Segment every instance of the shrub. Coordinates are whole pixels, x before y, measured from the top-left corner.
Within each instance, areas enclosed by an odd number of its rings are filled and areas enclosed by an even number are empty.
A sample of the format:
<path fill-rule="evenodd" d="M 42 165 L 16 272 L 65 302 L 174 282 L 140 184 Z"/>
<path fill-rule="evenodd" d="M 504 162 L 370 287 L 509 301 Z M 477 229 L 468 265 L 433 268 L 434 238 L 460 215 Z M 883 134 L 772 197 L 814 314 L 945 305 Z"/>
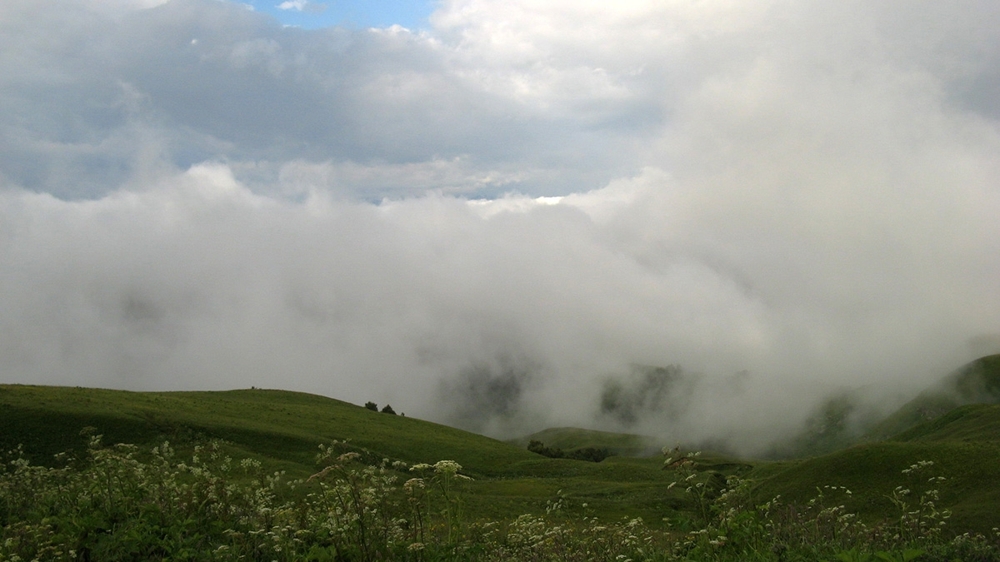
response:
<path fill-rule="evenodd" d="M 373 402 L 369 401 L 370 402 L 366 402 L 365 407 L 366 409 L 377 412 L 378 410 L 377 404 Z"/>
<path fill-rule="evenodd" d="M 381 411 L 383 413 L 394 415 L 396 415 L 396 413 L 391 406 L 391 405 L 387 404 L 386 405 Z"/>
<path fill-rule="evenodd" d="M 565 454 L 566 458 L 600 463 L 602 461 L 611 455 L 607 449 L 599 449 L 592 447 L 576 449 Z"/>
<path fill-rule="evenodd" d="M 546 447 L 541 441 L 535 440 L 531 440 L 528 445 L 527 449 L 532 452 L 551 458 L 563 458 L 565 453 L 559 448 L 554 448 Z"/>
<path fill-rule="evenodd" d="M 547 447 L 541 441 L 535 440 L 531 440 L 528 445 L 527 449 L 532 452 L 551 458 L 565 458 L 575 460 L 580 460 L 594 462 L 600 462 L 611 455 L 607 449 L 599 449 L 591 447 L 571 450 L 567 452 L 558 447 Z"/>
<path fill-rule="evenodd" d="M 563 496 L 540 512 L 502 521 L 465 521 L 462 494 L 468 480 L 454 460 L 414 466 L 372 458 L 372 453 L 337 441 L 320 447 L 319 472 L 305 480 L 286 480 L 282 472 L 267 474 L 256 459 L 233 460 L 224 454 L 226 444 L 216 441 L 196 446 L 190 458 L 181 461 L 168 443 L 145 452 L 131 445 L 104 446 L 97 435 L 79 460 L 60 454 L 54 468 L 31 465 L 18 449 L 0 457 L 0 560 L 239 560 L 438 561 L 613 561 L 712 562 L 837 560 L 850 561 L 1000 561 L 1000 529 L 988 536 L 964 534 L 950 539 L 943 536 L 948 513 L 935 507 L 941 477 L 928 474 L 934 464 L 923 460 L 902 471 L 915 485 L 894 490 L 891 498 L 899 515 L 879 522 L 863 522 L 843 504 L 850 491 L 842 486 L 823 486 L 807 504 L 784 504 L 777 498 L 762 504 L 753 500 L 753 483 L 733 477 L 718 483 L 721 475 L 698 469 L 696 453 L 683 456 L 684 463 L 667 459 L 665 464 L 697 517 L 692 527 L 665 532 L 649 529 L 639 517 L 603 522 L 592 516 L 576 520 L 565 517 Z M 533 449 L 548 449 L 535 440 Z"/>

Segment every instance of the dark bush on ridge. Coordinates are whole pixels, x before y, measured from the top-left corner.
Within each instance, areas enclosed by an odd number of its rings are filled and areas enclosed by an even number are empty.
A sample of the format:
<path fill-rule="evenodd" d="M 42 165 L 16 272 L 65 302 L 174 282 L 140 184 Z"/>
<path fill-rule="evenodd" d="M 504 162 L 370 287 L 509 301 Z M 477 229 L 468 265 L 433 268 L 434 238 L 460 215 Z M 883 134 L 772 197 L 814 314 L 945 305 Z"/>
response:
<path fill-rule="evenodd" d="M 577 449 L 566 452 L 559 448 L 545 446 L 541 441 L 535 440 L 531 440 L 527 448 L 530 451 L 551 458 L 563 458 L 595 462 L 600 462 L 611 455 L 607 449 L 598 449 L 592 447 Z"/>

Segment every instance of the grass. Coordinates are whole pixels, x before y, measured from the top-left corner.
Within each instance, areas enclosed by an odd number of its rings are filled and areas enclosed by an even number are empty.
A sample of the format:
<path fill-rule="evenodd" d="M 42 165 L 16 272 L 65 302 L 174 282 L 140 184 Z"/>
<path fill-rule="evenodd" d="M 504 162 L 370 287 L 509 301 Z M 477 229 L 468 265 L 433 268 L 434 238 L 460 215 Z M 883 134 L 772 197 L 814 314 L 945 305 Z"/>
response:
<path fill-rule="evenodd" d="M 0 387 L 0 447 L 9 448 L 22 442 L 34 462 L 44 462 L 57 452 L 82 446 L 78 433 L 84 426 L 93 426 L 110 442 L 125 442 L 152 446 L 165 439 L 184 442 L 196 437 L 224 439 L 255 456 L 299 464 L 301 473 L 312 471 L 317 445 L 335 440 L 348 440 L 354 445 L 390 459 L 413 463 L 446 458 L 458 461 L 472 476 L 499 477 L 512 475 L 511 467 L 537 456 L 510 444 L 430 422 L 375 412 L 345 402 L 309 394 L 271 390 L 239 390 L 220 392 L 187 392 L 143 393 L 82 388 L 5 385 Z"/>
<path fill-rule="evenodd" d="M 829 455 L 758 468 L 751 476 L 761 481 L 755 492 L 760 499 L 781 496 L 785 502 L 806 503 L 827 486 L 845 487 L 853 493 L 827 492 L 827 501 L 841 503 L 870 522 L 890 516 L 895 511 L 890 497 L 896 486 L 901 485 L 915 491 L 934 488 L 940 491 L 940 504 L 954 511 L 949 526 L 957 530 L 987 533 L 1000 524 L 1000 448 L 993 443 L 933 442 L 894 442 L 858 445 Z M 934 465 L 918 476 L 905 475 L 902 471 L 919 461 L 932 461 Z M 931 484 L 926 481 L 932 476 L 944 476 L 946 480 Z"/>
<path fill-rule="evenodd" d="M 0 386 L 0 447 L 6 450 L 22 443 L 32 463 L 47 463 L 55 453 L 84 447 L 80 429 L 92 426 L 108 443 L 127 442 L 150 448 L 167 439 L 182 449 L 198 440 L 223 439 L 234 455 L 259 459 L 268 471 L 283 470 L 293 477 L 307 477 L 316 471 L 315 456 L 319 444 L 345 440 L 372 458 L 415 463 L 454 459 L 475 481 L 469 485 L 468 506 L 471 515 L 493 518 L 543 511 L 547 504 L 561 500 L 568 517 L 588 513 L 606 518 L 640 516 L 653 525 L 677 516 L 686 507 L 681 494 L 665 488 L 677 477 L 662 468 L 662 457 L 612 457 L 600 463 L 544 458 L 515 445 L 422 420 L 373 412 L 362 407 L 320 396 L 275 390 L 145 393 L 82 388 L 5 385 Z M 1000 525 L 1000 452 L 1000 406 L 963 406 L 944 416 L 909 429 L 891 441 L 864 444 L 814 458 L 783 462 L 751 462 L 707 455 L 699 459 L 699 472 L 747 476 L 759 483 L 754 493 L 762 500 L 780 494 L 789 501 L 806 501 L 815 495 L 817 486 L 845 486 L 868 500 L 847 503 L 868 519 L 883 518 L 892 507 L 887 498 L 903 469 L 920 460 L 931 460 L 949 480 L 941 498 L 954 508 L 954 523 L 965 529 L 984 531 Z M 634 451 L 648 450 L 649 440 L 643 437 L 560 427 L 523 438 L 544 439 L 561 448 L 603 447 Z"/>
<path fill-rule="evenodd" d="M 866 439 L 872 441 L 887 439 L 925 422 L 933 420 L 963 405 L 996 403 L 1000 402 L 1000 354 L 983 357 L 967 364 L 946 377 L 938 384 L 926 390 L 869 430 Z"/>
<path fill-rule="evenodd" d="M 146 393 L 84 388 L 0 385 L 0 448 L 7 450 L 21 444 L 32 463 L 49 464 L 56 453 L 83 449 L 86 440 L 79 435 L 82 428 L 93 427 L 108 443 L 129 442 L 147 450 L 167 440 L 184 452 L 196 442 L 214 439 L 224 440 L 231 455 L 257 458 L 268 472 L 283 470 L 291 477 L 304 478 L 316 472 L 315 457 L 319 444 L 345 440 L 370 458 L 415 463 L 432 463 L 442 459 L 454 460 L 464 467 L 462 472 L 474 478 L 467 496 L 469 515 L 475 518 L 513 517 L 526 512 L 543 512 L 547 504 L 561 499 L 569 514 L 583 513 L 585 502 L 590 513 L 608 517 L 639 516 L 657 524 L 676 514 L 677 492 L 664 490 L 670 480 L 659 458 L 612 458 L 600 463 L 544 458 L 512 444 L 417 419 L 379 413 L 341 401 L 308 394 L 270 390 Z"/>
<path fill-rule="evenodd" d="M 466 522 L 513 521 L 523 513 L 535 514 L 557 524 L 577 525 L 581 521 L 621 521 L 641 517 L 645 528 L 676 534 L 695 530 L 707 520 L 708 509 L 729 477 L 740 477 L 748 483 L 746 505 L 754 506 L 780 496 L 783 505 L 827 504 L 856 514 L 861 521 L 873 523 L 898 517 L 901 502 L 897 485 L 912 491 L 906 502 L 919 502 L 920 494 L 935 488 L 938 507 L 950 509 L 949 533 L 972 531 L 989 534 L 1000 522 L 1000 405 L 966 405 L 910 427 L 890 439 L 859 444 L 816 457 L 772 462 L 748 461 L 705 453 L 692 465 L 664 470 L 662 455 L 638 456 L 651 447 L 649 437 L 569 428 L 552 429 L 525 437 L 567 450 L 590 447 L 612 449 L 620 454 L 598 463 L 544 457 L 527 451 L 519 442 L 507 443 L 422 420 L 380 413 L 330 398 L 294 392 L 255 389 L 218 392 L 141 393 L 83 388 L 0 385 L 0 449 L 9 450 L 21 443 L 32 464 L 53 464 L 53 454 L 69 450 L 85 453 L 86 441 L 79 432 L 89 426 L 108 443 L 136 443 L 140 457 L 167 439 L 183 454 L 191 453 L 197 443 L 221 439 L 224 455 L 257 460 L 264 475 L 282 471 L 290 478 L 305 479 L 317 473 L 316 454 L 321 444 L 348 441 L 337 447 L 358 452 L 368 466 L 384 459 L 412 464 L 454 459 L 473 480 L 454 484 L 461 495 L 461 513 Z M 991 397 L 999 364 L 993 355 L 957 372 L 947 382 L 963 396 Z M 694 493 L 674 484 L 689 476 Z M 909 405 L 893 423 L 916 411 Z M 916 474 L 910 467 L 929 460 Z M 405 472 L 394 473 L 400 480 L 410 476 Z"/>
<path fill-rule="evenodd" d="M 925 422 L 934 420 L 963 405 L 1000 403 L 1000 355 L 991 355 L 971 362 L 951 373 L 888 416 L 880 417 L 875 412 L 859 409 L 864 389 L 849 390 L 830 397 L 819 406 L 807 420 L 800 432 L 792 438 L 776 444 L 764 457 L 775 459 L 801 458 L 827 454 L 859 443 L 883 441 Z"/>

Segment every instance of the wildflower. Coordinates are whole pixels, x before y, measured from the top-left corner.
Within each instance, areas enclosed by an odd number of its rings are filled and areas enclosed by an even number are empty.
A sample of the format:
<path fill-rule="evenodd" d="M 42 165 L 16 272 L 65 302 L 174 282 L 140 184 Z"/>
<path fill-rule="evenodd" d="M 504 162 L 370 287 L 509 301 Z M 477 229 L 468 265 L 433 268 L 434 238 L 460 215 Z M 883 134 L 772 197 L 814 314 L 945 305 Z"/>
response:
<path fill-rule="evenodd" d="M 454 475 L 462 468 L 457 462 L 450 460 L 440 460 L 433 466 L 436 472 Z"/>
<path fill-rule="evenodd" d="M 348 452 L 339 456 L 337 459 L 338 462 L 349 462 L 360 458 L 362 456 L 356 452 Z"/>

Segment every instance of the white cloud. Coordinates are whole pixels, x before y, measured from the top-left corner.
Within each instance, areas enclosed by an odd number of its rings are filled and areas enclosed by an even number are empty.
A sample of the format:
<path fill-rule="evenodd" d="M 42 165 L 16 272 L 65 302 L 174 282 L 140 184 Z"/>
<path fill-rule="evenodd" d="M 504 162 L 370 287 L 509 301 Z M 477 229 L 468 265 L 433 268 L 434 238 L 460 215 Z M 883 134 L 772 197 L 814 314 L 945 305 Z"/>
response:
<path fill-rule="evenodd" d="M 328 7 L 326 4 L 313 2 L 306 0 L 287 0 L 276 6 L 279 10 L 292 10 L 300 12 L 305 12 L 315 14 L 324 12 Z"/>
<path fill-rule="evenodd" d="M 628 371 L 629 363 L 678 364 L 703 375 L 683 416 L 651 419 L 643 429 L 679 437 L 722 436 L 750 450 L 793 425 L 824 392 L 844 384 L 911 390 L 956 364 L 993 345 L 1000 330 L 1000 246 L 994 220 L 1000 213 L 1000 111 L 994 99 L 1000 18 L 992 2 L 627 2 L 445 2 L 432 18 L 432 30 L 296 30 L 226 3 L 193 1 L 111 16 L 80 3 L 54 14 L 26 1 L 0 7 L 0 230 L 0 365 L 5 380 L 149 388 L 283 386 L 361 401 L 389 402 L 409 413 L 446 418 L 438 392 L 480 372 L 509 376 L 526 388 L 517 421 L 534 429 L 545 423 L 590 423 L 601 376 Z M 730 376 L 748 369 L 737 393 Z"/>

